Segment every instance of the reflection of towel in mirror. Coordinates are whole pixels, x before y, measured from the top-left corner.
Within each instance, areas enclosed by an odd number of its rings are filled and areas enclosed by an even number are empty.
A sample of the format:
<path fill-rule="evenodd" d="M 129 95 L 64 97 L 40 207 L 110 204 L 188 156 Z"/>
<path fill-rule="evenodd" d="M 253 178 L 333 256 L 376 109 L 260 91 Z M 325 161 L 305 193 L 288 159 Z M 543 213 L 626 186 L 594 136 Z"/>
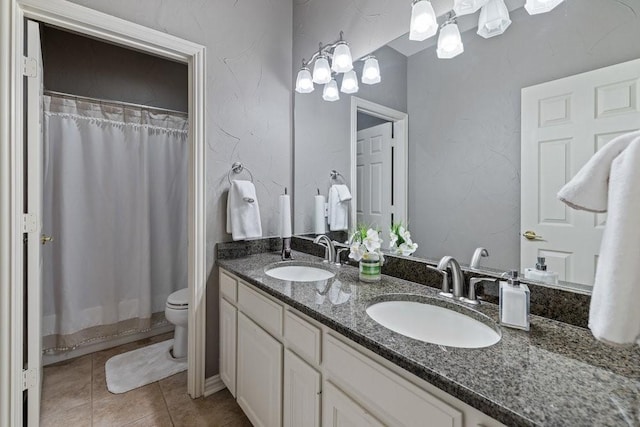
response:
<path fill-rule="evenodd" d="M 328 220 L 330 231 L 335 231 L 348 230 L 349 203 L 351 196 L 347 187 L 343 185 L 332 185 L 329 190 L 328 203 Z M 340 195 L 340 190 L 336 187 L 343 187 L 345 188 L 349 198 L 341 202 Z M 343 196 L 346 197 L 346 195 L 343 189 Z"/>
<path fill-rule="evenodd" d="M 227 233 L 232 234 L 233 241 L 262 237 L 261 221 L 259 207 L 256 195 L 256 191 L 253 183 L 249 181 L 239 180 L 233 180 L 229 191 L 227 203 L 227 220 L 226 229 Z"/>
<path fill-rule="evenodd" d="M 353 198 L 349 189 L 346 185 L 341 184 L 339 185 L 334 185 L 338 193 L 338 199 L 342 202 L 350 201 Z"/>
<path fill-rule="evenodd" d="M 563 187 L 558 194 L 558 198 L 573 208 L 595 212 L 607 212 L 607 218 L 602 240 L 590 308 L 589 326 L 596 339 L 615 344 L 632 344 L 637 342 L 640 337 L 640 311 L 637 306 L 640 296 L 640 263 L 638 259 L 640 252 L 640 130 L 616 138 L 608 143 L 594 155 L 572 180 Z"/>

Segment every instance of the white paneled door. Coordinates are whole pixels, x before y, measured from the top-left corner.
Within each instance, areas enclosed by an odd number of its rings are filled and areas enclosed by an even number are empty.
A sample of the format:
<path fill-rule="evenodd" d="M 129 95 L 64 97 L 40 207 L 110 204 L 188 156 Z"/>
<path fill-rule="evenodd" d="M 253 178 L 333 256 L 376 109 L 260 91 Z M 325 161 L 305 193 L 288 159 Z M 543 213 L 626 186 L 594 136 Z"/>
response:
<path fill-rule="evenodd" d="M 392 123 L 388 122 L 364 130 L 358 131 L 357 136 L 356 158 L 357 164 L 357 213 L 356 217 L 358 224 L 364 224 L 377 226 L 381 229 L 386 229 L 391 225 L 392 197 Z"/>
<path fill-rule="evenodd" d="M 549 270 L 559 273 L 560 279 L 589 285 L 593 284 L 602 234 L 607 214 L 595 214 L 571 209 L 555 197 L 557 193 L 604 144 L 619 135 L 640 129 L 640 59 L 522 89 L 522 142 L 521 225 L 522 233 L 535 232 L 532 239 L 521 236 L 521 268 L 533 267 L 538 256 L 546 257 Z"/>
<path fill-rule="evenodd" d="M 27 426 L 39 426 L 42 363 L 41 350 L 41 324 L 42 302 L 41 291 L 42 261 L 41 250 L 42 244 L 50 242 L 50 237 L 41 236 L 42 226 L 42 192 L 43 182 L 42 117 L 43 113 L 42 104 L 43 74 L 39 27 L 39 23 L 28 20 L 26 30 L 26 49 L 27 55 L 24 59 L 23 67 L 26 84 L 25 102 L 27 116 L 26 121 L 27 125 L 26 134 L 27 158 L 25 197 L 27 204 L 23 222 L 23 230 L 26 234 L 26 253 L 25 278 L 27 293 L 26 303 L 27 347 L 27 364 L 23 380 L 27 393 Z"/>

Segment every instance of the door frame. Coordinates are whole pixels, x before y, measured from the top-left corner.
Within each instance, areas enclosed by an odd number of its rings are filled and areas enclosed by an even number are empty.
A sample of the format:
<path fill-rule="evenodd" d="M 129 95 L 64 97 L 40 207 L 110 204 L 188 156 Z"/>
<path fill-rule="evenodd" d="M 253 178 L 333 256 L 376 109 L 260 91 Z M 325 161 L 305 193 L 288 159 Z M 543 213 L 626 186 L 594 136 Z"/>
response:
<path fill-rule="evenodd" d="M 175 61 L 188 64 L 189 91 L 188 112 L 189 121 L 188 210 L 188 280 L 190 308 L 188 322 L 188 392 L 193 399 L 204 393 L 205 373 L 206 243 L 205 223 L 206 213 L 205 174 L 205 89 L 206 74 L 205 47 L 195 43 L 63 0 L 0 0 L 1 21 L 0 66 L 0 277 L 0 412 L 0 425 L 22 425 L 23 316 L 23 230 L 23 175 L 25 158 L 23 154 L 24 97 L 22 64 L 25 18 L 49 24 L 87 36 Z"/>
<path fill-rule="evenodd" d="M 357 114 L 360 112 L 392 122 L 393 127 L 395 147 L 393 180 L 395 189 L 401 188 L 402 191 L 394 190 L 395 202 L 391 210 L 396 220 L 408 221 L 408 114 L 352 95 L 351 100 L 350 171 L 350 183 L 352 199 L 356 201 L 351 210 L 350 217 L 351 228 L 357 227 L 357 171 L 356 167 L 357 159 Z"/>

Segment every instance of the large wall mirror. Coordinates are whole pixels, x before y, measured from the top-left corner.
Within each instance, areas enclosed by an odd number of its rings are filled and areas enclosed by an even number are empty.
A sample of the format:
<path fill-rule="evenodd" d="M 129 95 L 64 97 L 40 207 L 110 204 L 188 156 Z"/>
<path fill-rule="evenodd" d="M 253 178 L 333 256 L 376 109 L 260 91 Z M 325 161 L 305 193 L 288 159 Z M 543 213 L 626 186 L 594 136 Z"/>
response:
<path fill-rule="evenodd" d="M 521 7 L 524 2 L 509 2 L 512 24 L 504 34 L 487 40 L 476 35 L 478 14 L 459 18 L 465 52 L 452 59 L 437 59 L 435 37 L 422 42 L 409 41 L 405 35 L 372 52 L 378 60 L 383 81 L 372 86 L 362 84 L 355 95 L 340 94 L 340 101 L 324 102 L 320 89 L 308 94 L 295 93 L 295 186 L 294 227 L 297 234 L 313 233 L 314 198 L 318 189 L 326 195 L 332 169 L 340 172 L 354 191 L 352 223 L 359 220 L 388 222 L 392 217 L 406 221 L 419 248 L 413 256 L 435 260 L 447 254 L 468 265 L 476 247 L 486 247 L 490 255 L 482 260 L 483 266 L 499 270 L 534 267 L 537 256 L 545 256 L 550 270 L 558 271 L 561 280 L 573 282 L 582 290 L 591 285 L 598 253 L 573 256 L 588 245 L 597 252 L 597 234 L 607 218 L 570 211 L 554 198 L 558 189 L 567 182 L 599 147 L 620 133 L 640 128 L 640 15 L 640 2 L 633 0 L 567 0 L 551 12 L 531 16 Z M 364 161 L 355 142 L 374 138 L 376 147 L 386 143 L 382 133 L 391 131 L 394 150 L 389 171 L 380 171 L 380 178 L 360 173 Z M 383 219 L 359 216 L 368 202 L 390 204 L 391 196 L 370 192 L 377 188 L 376 179 L 383 179 L 394 200 L 407 208 L 393 206 L 381 214 Z M 571 236 L 564 232 L 578 223 L 595 232 L 593 239 L 579 230 Z M 407 118 L 406 146 L 397 140 L 403 113 Z M 542 239 L 526 239 L 523 232 L 533 231 Z M 362 62 L 354 63 L 359 76 Z M 398 167 L 398 154 L 406 164 Z M 573 146 L 589 147 L 579 152 Z M 385 224 L 383 237 L 388 240 Z"/>

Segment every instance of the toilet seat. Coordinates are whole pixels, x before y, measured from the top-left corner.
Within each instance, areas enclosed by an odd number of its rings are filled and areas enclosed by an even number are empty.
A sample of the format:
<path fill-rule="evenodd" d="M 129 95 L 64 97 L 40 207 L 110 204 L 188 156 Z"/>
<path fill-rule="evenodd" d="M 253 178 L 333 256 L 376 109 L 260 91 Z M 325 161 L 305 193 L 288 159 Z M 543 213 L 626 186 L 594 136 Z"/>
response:
<path fill-rule="evenodd" d="M 170 294 L 167 299 L 166 307 L 176 310 L 184 310 L 188 309 L 189 295 L 188 288 L 184 288 Z"/>

